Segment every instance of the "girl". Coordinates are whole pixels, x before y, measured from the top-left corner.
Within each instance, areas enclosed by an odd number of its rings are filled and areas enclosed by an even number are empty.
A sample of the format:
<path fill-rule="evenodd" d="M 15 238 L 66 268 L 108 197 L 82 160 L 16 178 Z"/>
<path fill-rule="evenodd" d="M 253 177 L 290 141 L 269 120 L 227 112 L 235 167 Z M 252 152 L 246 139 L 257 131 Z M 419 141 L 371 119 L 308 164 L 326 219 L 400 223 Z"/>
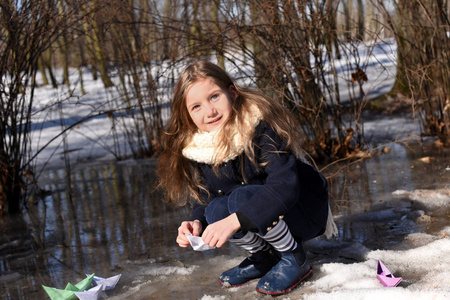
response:
<path fill-rule="evenodd" d="M 261 294 L 280 295 L 288 292 L 312 273 L 301 243 L 322 234 L 326 228 L 329 213 L 327 183 L 323 176 L 304 160 L 301 154 L 300 141 L 297 133 L 298 125 L 291 113 L 278 102 L 272 100 L 259 92 L 237 86 L 226 72 L 212 63 L 201 61 L 188 66 L 183 72 L 177 83 L 171 108 L 172 114 L 168 122 L 162 151 L 158 164 L 159 186 L 163 187 L 169 200 L 180 205 L 186 205 L 190 198 L 193 203 L 192 219 L 182 223 L 178 230 L 177 242 L 182 248 L 190 245 L 187 235 L 201 236 L 204 242 L 213 247 L 221 247 L 227 240 L 249 251 L 250 255 L 237 266 L 222 273 L 219 278 L 220 284 L 229 287 L 242 285 L 253 279 L 260 278 L 256 288 Z"/>

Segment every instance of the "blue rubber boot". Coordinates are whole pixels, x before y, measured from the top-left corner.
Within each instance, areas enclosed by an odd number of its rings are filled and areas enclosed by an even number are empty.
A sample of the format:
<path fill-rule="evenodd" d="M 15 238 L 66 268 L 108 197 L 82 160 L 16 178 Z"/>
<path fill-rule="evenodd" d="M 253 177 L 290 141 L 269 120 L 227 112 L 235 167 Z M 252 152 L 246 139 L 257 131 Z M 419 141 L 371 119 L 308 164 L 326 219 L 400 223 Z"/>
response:
<path fill-rule="evenodd" d="M 263 277 L 259 281 L 257 285 L 256 290 L 261 293 L 275 296 L 285 294 L 289 292 L 297 286 L 301 282 L 311 275 L 312 271 L 300 242 L 295 250 L 286 252 L 281 252 L 281 260 Z"/>
<path fill-rule="evenodd" d="M 249 257 L 242 261 L 239 265 L 224 272 L 219 276 L 219 281 L 223 286 L 227 287 L 231 287 L 240 286 L 245 284 L 254 279 L 260 278 L 263 276 L 275 266 L 280 260 L 279 254 L 271 249 L 263 251 L 259 251 L 253 254 Z"/>

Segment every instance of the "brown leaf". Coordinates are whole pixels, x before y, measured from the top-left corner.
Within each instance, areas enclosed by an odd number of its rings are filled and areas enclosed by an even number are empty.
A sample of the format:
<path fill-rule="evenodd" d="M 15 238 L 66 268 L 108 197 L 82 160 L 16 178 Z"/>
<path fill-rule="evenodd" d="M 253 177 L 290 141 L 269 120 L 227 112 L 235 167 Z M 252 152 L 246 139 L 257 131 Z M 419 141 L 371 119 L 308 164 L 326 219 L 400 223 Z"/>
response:
<path fill-rule="evenodd" d="M 418 161 L 429 164 L 433 159 L 434 161 L 434 158 L 432 157 L 427 157 L 429 156 L 418 159 L 416 160 Z"/>

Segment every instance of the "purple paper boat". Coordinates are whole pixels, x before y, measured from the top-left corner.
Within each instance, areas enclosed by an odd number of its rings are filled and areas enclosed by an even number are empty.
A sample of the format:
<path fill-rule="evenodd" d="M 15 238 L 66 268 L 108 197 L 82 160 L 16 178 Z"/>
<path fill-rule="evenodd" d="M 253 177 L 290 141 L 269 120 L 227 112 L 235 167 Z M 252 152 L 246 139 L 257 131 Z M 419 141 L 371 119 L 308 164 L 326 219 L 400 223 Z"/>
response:
<path fill-rule="evenodd" d="M 394 287 L 398 285 L 402 280 L 404 278 L 400 277 L 394 277 L 391 273 L 386 267 L 380 260 L 378 260 L 377 275 L 378 280 L 386 287 Z"/>

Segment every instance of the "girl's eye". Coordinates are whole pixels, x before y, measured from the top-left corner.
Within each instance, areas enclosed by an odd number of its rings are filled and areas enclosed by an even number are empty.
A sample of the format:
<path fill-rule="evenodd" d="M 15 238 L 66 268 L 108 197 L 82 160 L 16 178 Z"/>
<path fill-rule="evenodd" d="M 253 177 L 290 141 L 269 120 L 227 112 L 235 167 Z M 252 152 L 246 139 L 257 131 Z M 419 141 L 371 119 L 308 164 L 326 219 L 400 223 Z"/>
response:
<path fill-rule="evenodd" d="M 216 94 L 212 96 L 211 99 L 212 101 L 213 99 L 213 101 L 218 99 L 220 97 L 218 96 L 220 95 Z"/>
<path fill-rule="evenodd" d="M 194 105 L 194 107 L 193 105 L 191 109 L 193 110 L 196 110 L 200 108 L 200 105 Z"/>

